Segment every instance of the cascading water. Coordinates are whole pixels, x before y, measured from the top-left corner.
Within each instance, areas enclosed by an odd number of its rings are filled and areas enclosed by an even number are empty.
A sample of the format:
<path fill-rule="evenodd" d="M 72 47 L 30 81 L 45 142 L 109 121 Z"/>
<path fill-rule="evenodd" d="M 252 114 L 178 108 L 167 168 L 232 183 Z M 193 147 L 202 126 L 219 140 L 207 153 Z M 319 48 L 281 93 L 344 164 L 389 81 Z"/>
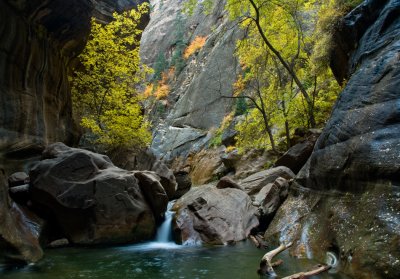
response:
<path fill-rule="evenodd" d="M 158 229 L 157 232 L 155 241 L 159 243 L 169 243 L 173 242 L 172 231 L 172 220 L 174 213 L 171 209 L 175 202 L 176 201 L 170 201 L 168 204 L 166 213 L 165 214 L 165 219 L 164 221 Z"/>

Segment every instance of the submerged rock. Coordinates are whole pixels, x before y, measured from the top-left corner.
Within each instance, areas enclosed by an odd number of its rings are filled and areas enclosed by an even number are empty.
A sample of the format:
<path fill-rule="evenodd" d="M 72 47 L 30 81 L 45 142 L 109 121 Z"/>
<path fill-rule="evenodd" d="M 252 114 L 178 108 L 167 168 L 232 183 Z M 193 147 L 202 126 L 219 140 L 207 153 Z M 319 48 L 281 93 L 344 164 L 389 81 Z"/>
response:
<path fill-rule="evenodd" d="M 120 169 L 114 166 L 106 156 L 80 149 L 70 148 L 60 143 L 56 143 L 47 147 L 43 154 L 44 160 L 40 161 L 30 172 L 31 182 L 31 197 L 34 204 L 48 209 L 49 214 L 56 219 L 66 237 L 74 244 L 120 243 L 127 242 L 135 242 L 150 239 L 155 231 L 155 221 L 154 214 L 148 204 L 137 179 L 135 173 Z M 145 196 L 151 197 L 155 192 L 151 189 Z M 157 187 L 156 191 L 162 191 Z M 154 199 L 158 198 L 155 194 Z"/>
<path fill-rule="evenodd" d="M 173 208 L 176 213 L 174 220 L 174 230 L 179 242 L 190 245 L 198 243 L 213 244 L 225 244 L 235 242 L 246 239 L 252 229 L 258 226 L 258 220 L 256 216 L 256 208 L 252 206 L 252 202 L 249 196 L 241 190 L 229 188 L 223 189 L 218 189 L 213 185 L 207 185 L 194 188 L 177 201 Z"/>
<path fill-rule="evenodd" d="M 0 254 L 13 260 L 29 262 L 36 262 L 42 258 L 43 252 L 40 246 L 39 240 L 44 222 L 39 218 L 25 208 L 18 205 L 9 198 L 8 193 L 8 189 L 3 171 L 0 169 Z"/>

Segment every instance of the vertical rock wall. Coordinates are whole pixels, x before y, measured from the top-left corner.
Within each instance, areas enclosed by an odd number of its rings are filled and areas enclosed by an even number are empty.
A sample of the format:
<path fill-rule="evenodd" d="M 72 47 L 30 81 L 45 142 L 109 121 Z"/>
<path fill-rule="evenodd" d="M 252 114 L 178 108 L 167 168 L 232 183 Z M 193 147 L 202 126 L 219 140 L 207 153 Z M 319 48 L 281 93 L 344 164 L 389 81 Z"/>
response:
<path fill-rule="evenodd" d="M 213 128 L 218 128 L 225 115 L 232 109 L 233 101 L 222 96 L 232 96 L 232 85 L 236 79 L 238 63 L 234 55 L 236 40 L 241 37 L 241 32 L 228 20 L 228 16 L 224 9 L 225 1 L 216 1 L 210 13 L 204 13 L 200 6 L 190 15 L 185 14 L 183 10 L 185 1 L 179 0 L 153 0 L 151 3 L 152 9 L 150 21 L 142 36 L 141 47 L 141 56 L 144 63 L 154 67 L 160 54 L 165 56 L 169 63 L 172 59 L 176 47 L 177 33 L 180 27 L 184 33 L 184 40 L 187 46 L 198 36 L 207 37 L 205 45 L 198 51 L 185 60 L 185 65 L 182 72 L 178 73 L 169 81 L 170 93 L 166 100 L 156 101 L 151 111 L 155 126 L 152 148 L 157 156 L 169 160 L 179 156 L 185 156 L 191 151 L 198 151 L 209 139 L 206 134 Z"/>

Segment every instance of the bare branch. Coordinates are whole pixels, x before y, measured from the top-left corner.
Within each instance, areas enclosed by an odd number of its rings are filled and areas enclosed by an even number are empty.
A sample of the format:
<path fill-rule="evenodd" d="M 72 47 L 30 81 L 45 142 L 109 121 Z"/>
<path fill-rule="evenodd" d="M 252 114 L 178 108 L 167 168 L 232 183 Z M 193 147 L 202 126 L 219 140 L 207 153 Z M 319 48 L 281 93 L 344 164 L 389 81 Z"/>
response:
<path fill-rule="evenodd" d="M 311 270 L 310 271 L 297 273 L 283 278 L 281 279 L 306 279 L 312 276 L 314 276 L 326 271 L 330 269 L 332 267 L 328 265 L 317 265 Z"/>
<path fill-rule="evenodd" d="M 264 255 L 260 262 L 260 267 L 258 271 L 258 274 L 263 275 L 269 274 L 270 275 L 276 275 L 272 265 L 272 261 L 273 257 L 292 246 L 292 242 L 286 245 L 284 244 L 282 244 L 277 248 L 273 250 L 270 251 Z"/>

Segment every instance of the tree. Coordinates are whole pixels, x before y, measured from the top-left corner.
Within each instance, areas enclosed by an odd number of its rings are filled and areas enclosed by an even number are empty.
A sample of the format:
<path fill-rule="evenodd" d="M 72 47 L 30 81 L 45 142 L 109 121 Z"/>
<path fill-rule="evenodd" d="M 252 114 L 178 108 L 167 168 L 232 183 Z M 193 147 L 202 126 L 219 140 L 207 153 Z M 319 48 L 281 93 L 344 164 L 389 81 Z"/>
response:
<path fill-rule="evenodd" d="M 184 21 L 183 17 L 181 13 L 179 13 L 176 18 L 175 25 L 175 49 L 172 56 L 171 61 L 171 66 L 175 67 L 176 73 L 178 74 L 182 71 L 185 66 L 186 63 L 183 57 L 186 46 L 187 45 L 185 39 Z"/>
<path fill-rule="evenodd" d="M 122 146 L 133 147 L 142 147 L 148 144 L 152 137 L 148 130 L 149 125 L 143 115 L 141 105 L 141 98 L 136 89 L 139 82 L 143 81 L 150 70 L 145 65 L 141 65 L 139 55 L 139 40 L 142 31 L 138 27 L 141 19 L 148 11 L 148 4 L 144 3 L 135 10 L 128 11 L 121 14 L 113 13 L 114 20 L 106 25 L 99 24 L 93 18 L 91 24 L 91 33 L 85 49 L 79 57 L 82 67 L 75 71 L 71 77 L 73 102 L 75 112 L 81 120 L 82 127 L 89 129 L 97 138 L 97 143 L 110 147 L 118 147 Z"/>

